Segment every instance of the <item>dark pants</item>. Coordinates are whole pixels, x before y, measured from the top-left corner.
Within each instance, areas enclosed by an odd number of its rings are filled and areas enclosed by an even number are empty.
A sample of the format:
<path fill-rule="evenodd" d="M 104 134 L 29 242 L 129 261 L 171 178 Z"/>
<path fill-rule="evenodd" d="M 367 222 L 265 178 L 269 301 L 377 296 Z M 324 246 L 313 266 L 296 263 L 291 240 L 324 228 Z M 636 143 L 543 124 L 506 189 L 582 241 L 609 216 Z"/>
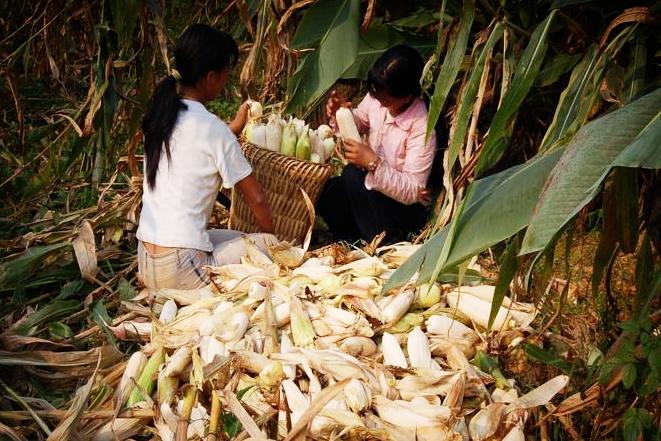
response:
<path fill-rule="evenodd" d="M 391 243 L 407 239 L 409 234 L 422 228 L 426 220 L 426 211 L 424 206 L 419 203 L 408 205 L 403 204 L 375 190 L 368 190 L 365 186 L 365 180 L 366 172 L 353 165 L 347 165 L 344 169 L 341 176 L 331 178 L 322 191 L 317 207 L 317 212 L 324 220 L 337 240 L 355 241 L 359 238 L 369 242 L 382 231 L 386 232 L 385 243 Z"/>

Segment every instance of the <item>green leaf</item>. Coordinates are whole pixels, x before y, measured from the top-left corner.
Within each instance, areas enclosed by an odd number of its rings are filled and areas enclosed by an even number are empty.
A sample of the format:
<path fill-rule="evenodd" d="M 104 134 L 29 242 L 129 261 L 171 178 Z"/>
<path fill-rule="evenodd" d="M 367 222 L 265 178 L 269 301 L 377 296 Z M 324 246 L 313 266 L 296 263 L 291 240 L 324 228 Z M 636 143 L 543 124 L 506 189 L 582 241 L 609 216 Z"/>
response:
<path fill-rule="evenodd" d="M 9 260 L 0 265 L 0 291 L 10 290 L 14 289 L 44 266 L 45 261 L 53 252 L 62 248 L 70 246 L 69 242 L 61 242 L 52 245 L 34 246 L 29 248 L 18 257 Z"/>
<path fill-rule="evenodd" d="M 547 51 L 547 33 L 557 10 L 553 10 L 544 21 L 537 26 L 515 69 L 511 85 L 492 121 L 476 166 L 476 174 L 481 175 L 493 166 L 502 156 L 507 146 L 507 139 L 509 135 L 508 127 L 517 114 L 520 107 L 536 79 Z"/>
<path fill-rule="evenodd" d="M 488 39 L 481 50 L 477 59 L 470 69 L 470 74 L 460 98 L 453 128 L 450 131 L 451 136 L 448 150 L 448 165 L 447 170 L 452 170 L 460 150 L 464 143 L 475 101 L 477 92 L 485 67 L 485 63 L 491 58 L 491 54 L 494 46 L 503 37 L 503 23 L 497 22 L 490 34 Z"/>
<path fill-rule="evenodd" d="M 544 152 L 549 150 L 564 138 L 571 136 L 586 122 L 592 111 L 593 107 L 599 100 L 599 91 L 607 64 L 619 51 L 631 35 L 631 28 L 627 28 L 618 34 L 603 52 L 599 52 L 596 45 L 590 47 L 572 72 L 568 85 L 562 93 L 552 121 L 548 128 L 538 151 Z"/>
<path fill-rule="evenodd" d="M 427 37 L 414 35 L 397 30 L 387 25 L 377 23 L 370 26 L 365 32 L 361 32 L 358 45 L 358 51 L 354 62 L 341 76 L 341 78 L 348 79 L 359 79 L 366 80 L 369 71 L 384 51 L 397 44 L 406 44 L 416 49 L 424 57 L 430 53 L 435 47 L 436 43 L 435 39 Z"/>
<path fill-rule="evenodd" d="M 297 69 L 288 83 L 288 92 L 289 98 L 286 111 L 293 112 L 319 98 L 354 62 L 358 51 L 359 5 L 359 0 L 320 0 L 308 9 L 297 29 L 294 39 L 295 47 L 308 47 L 319 41 L 319 47 L 302 59 Z"/>
<path fill-rule="evenodd" d="M 440 11 L 437 9 L 431 10 L 422 8 L 410 15 L 390 22 L 388 24 L 394 27 L 401 28 L 408 28 L 417 29 L 438 22 L 440 18 Z M 443 20 L 446 24 L 451 21 L 451 17 L 444 15 Z"/>
<path fill-rule="evenodd" d="M 653 423 L 653 417 L 646 409 L 630 407 L 624 414 L 622 428 L 624 441 L 637 441 L 644 430 L 645 430 L 651 427 Z"/>
<path fill-rule="evenodd" d="M 501 306 L 505 296 L 509 289 L 510 284 L 518 268 L 517 254 L 518 248 L 518 240 L 513 240 L 508 245 L 499 268 L 499 276 L 495 288 L 488 322 L 487 331 L 490 330 Z"/>
<path fill-rule="evenodd" d="M 638 35 L 631 44 L 632 47 L 629 56 L 630 61 L 627 70 L 623 84 L 625 85 L 622 96 L 623 103 L 626 104 L 636 99 L 644 87 L 646 70 L 647 50 L 643 37 Z"/>
<path fill-rule="evenodd" d="M 474 181 L 471 185 L 472 190 L 465 201 L 466 206 L 458 221 L 453 244 L 443 270 L 454 267 L 468 258 L 515 234 L 527 225 L 545 181 L 562 154 L 560 149 L 547 155 L 535 157 L 526 163 L 512 167 L 502 172 Z M 447 225 L 434 235 L 401 266 L 396 270 L 384 286 L 384 292 L 396 287 L 402 286 L 410 280 L 416 272 L 422 268 L 418 281 L 423 284 L 431 279 L 435 262 L 439 259 L 448 230 Z"/>
<path fill-rule="evenodd" d="M 581 54 L 570 55 L 566 53 L 561 53 L 547 59 L 540 71 L 535 84 L 540 87 L 545 87 L 554 83 L 563 75 L 572 69 L 578 63 L 581 58 Z"/>
<path fill-rule="evenodd" d="M 64 284 L 61 289 L 56 299 L 66 299 L 72 297 L 80 292 L 85 283 L 85 281 L 81 279 L 70 281 Z"/>
<path fill-rule="evenodd" d="M 121 278 L 118 283 L 117 290 L 119 294 L 121 300 L 130 300 L 137 296 L 137 292 L 135 288 L 134 288 L 132 284 L 125 279 Z"/>
<path fill-rule="evenodd" d="M 230 413 L 224 412 L 222 416 L 223 429 L 230 439 L 234 439 L 242 430 L 242 426 L 238 419 L 234 415 Z"/>
<path fill-rule="evenodd" d="M 479 271 L 471 269 L 467 269 L 464 273 L 462 277 L 462 285 L 476 285 L 484 282 L 485 278 L 481 275 Z M 450 270 L 444 271 L 438 276 L 437 281 L 440 283 L 448 283 L 459 284 L 459 267 Z"/>
<path fill-rule="evenodd" d="M 93 320 L 105 334 L 111 344 L 116 347 L 117 343 L 115 337 L 113 333 L 108 327 L 112 325 L 112 319 L 109 315 L 105 306 L 103 300 L 97 300 L 92 303 L 90 309 L 90 313 Z"/>
<path fill-rule="evenodd" d="M 569 362 L 546 350 L 536 345 L 525 343 L 524 348 L 526 354 L 529 358 L 557 368 L 566 374 L 571 374 L 572 370 L 572 366 Z"/>
<path fill-rule="evenodd" d="M 616 166 L 652 169 L 661 169 L 661 148 L 658 147 L 661 145 L 661 112 L 659 112 L 630 145 L 618 155 L 613 164 Z"/>
<path fill-rule="evenodd" d="M 80 302 L 76 300 L 53 300 L 45 305 L 29 316 L 16 327 L 16 333 L 20 335 L 27 335 L 30 333 L 31 329 L 44 323 L 62 317 L 67 316 L 77 311 L 80 307 Z"/>
<path fill-rule="evenodd" d="M 623 366 L 624 375 L 622 380 L 624 388 L 628 390 L 632 387 L 635 381 L 637 374 L 635 364 L 629 363 Z"/>
<path fill-rule="evenodd" d="M 460 68 L 465 55 L 469 36 L 474 17 L 474 7 L 473 0 L 464 0 L 462 15 L 459 25 L 453 32 L 449 39 L 450 45 L 438 75 L 430 102 L 426 135 L 427 140 L 433 132 L 450 90 L 455 80 Z"/>
<path fill-rule="evenodd" d="M 48 330 L 51 337 L 56 340 L 70 340 L 73 336 L 73 332 L 69 326 L 61 322 L 53 322 L 48 324 Z"/>
<path fill-rule="evenodd" d="M 557 232 L 595 196 L 601 183 L 610 169 L 613 161 L 637 136 L 657 113 L 657 109 L 661 106 L 661 88 L 624 107 L 602 117 L 581 128 L 565 149 L 562 157 L 548 178 L 548 182 L 541 194 L 522 244 L 521 255 L 541 250 L 545 247 Z"/>
<path fill-rule="evenodd" d="M 649 284 L 642 289 L 638 291 L 633 311 L 633 317 L 640 321 L 646 320 L 650 312 L 650 307 L 653 300 L 661 294 L 661 267 L 655 271 Z"/>

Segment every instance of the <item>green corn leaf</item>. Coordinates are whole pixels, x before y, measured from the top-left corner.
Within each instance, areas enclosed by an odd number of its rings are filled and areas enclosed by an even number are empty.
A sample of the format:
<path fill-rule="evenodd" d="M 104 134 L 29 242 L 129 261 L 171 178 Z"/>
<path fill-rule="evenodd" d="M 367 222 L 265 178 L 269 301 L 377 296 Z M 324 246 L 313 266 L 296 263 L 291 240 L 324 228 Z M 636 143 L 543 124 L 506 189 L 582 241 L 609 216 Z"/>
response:
<path fill-rule="evenodd" d="M 661 148 L 658 147 L 661 145 L 661 112 L 659 112 L 648 125 L 627 148 L 620 153 L 613 163 L 616 166 L 652 169 L 657 169 L 661 168 Z"/>
<path fill-rule="evenodd" d="M 31 247 L 18 257 L 7 261 L 0 265 L 0 291 L 16 289 L 16 287 L 38 271 L 44 264 L 45 259 L 55 251 L 71 245 L 67 242 L 61 242 L 51 245 L 35 246 Z"/>
<path fill-rule="evenodd" d="M 288 100 L 286 112 L 293 112 L 315 101 L 354 63 L 358 52 L 358 37 L 360 8 L 358 0 L 320 0 L 312 5 L 306 12 L 297 29 L 293 42 L 294 47 L 301 48 L 308 48 L 319 42 L 318 48 L 303 57 L 288 84 Z"/>
<path fill-rule="evenodd" d="M 117 342 L 115 337 L 113 333 L 109 328 L 112 324 L 112 319 L 109 315 L 107 310 L 104 304 L 103 300 L 97 300 L 92 303 L 90 309 L 90 313 L 93 320 L 105 334 L 111 344 L 115 347 L 117 347 Z"/>
<path fill-rule="evenodd" d="M 474 8 L 473 0 L 464 0 L 462 16 L 458 27 L 449 39 L 450 45 L 439 73 L 435 85 L 434 92 L 431 98 L 430 103 L 426 135 L 427 140 L 431 136 L 451 88 L 455 80 L 466 52 L 468 40 L 475 13 Z"/>
<path fill-rule="evenodd" d="M 515 69 L 511 85 L 492 121 L 476 166 L 476 174 L 481 175 L 493 166 L 502 156 L 507 146 L 508 127 L 517 114 L 520 107 L 535 81 L 538 75 L 547 50 L 547 34 L 556 12 L 554 9 L 545 20 L 536 27 L 526 48 L 522 54 L 521 58 Z"/>
<path fill-rule="evenodd" d="M 491 328 L 511 283 L 518 268 L 518 263 L 516 255 L 518 250 L 518 240 L 513 240 L 507 247 L 501 263 L 499 267 L 499 276 L 495 288 L 491 308 L 487 329 L 488 332 Z"/>
<path fill-rule="evenodd" d="M 542 348 L 536 345 L 525 343 L 524 348 L 526 354 L 530 359 L 541 362 L 550 366 L 556 367 L 566 374 L 571 374 L 572 370 L 572 366 L 569 362 Z"/>
<path fill-rule="evenodd" d="M 406 44 L 414 48 L 424 57 L 428 55 L 435 47 L 436 43 L 435 39 L 427 37 L 419 36 L 400 31 L 390 26 L 382 24 L 375 23 L 368 28 L 365 32 L 360 32 L 357 55 L 354 62 L 341 76 L 341 78 L 348 79 L 359 79 L 366 80 L 369 71 L 375 62 L 385 51 L 396 44 Z"/>
<path fill-rule="evenodd" d="M 451 268 L 489 247 L 515 234 L 526 227 L 548 175 L 561 156 L 563 150 L 559 149 L 547 155 L 534 158 L 525 163 L 476 181 L 471 184 L 472 189 L 465 201 L 465 207 L 457 223 L 453 245 L 443 269 Z M 430 280 L 444 244 L 449 229 L 447 225 L 433 236 L 402 265 L 393 274 L 383 287 L 384 292 L 405 284 L 420 270 L 419 283 L 424 283 Z"/>
<path fill-rule="evenodd" d="M 587 120 L 594 106 L 600 98 L 599 91 L 607 64 L 621 49 L 626 42 L 631 38 L 633 27 L 628 27 L 619 33 L 606 48 L 603 52 L 599 52 L 596 45 L 591 46 L 586 52 L 582 59 L 572 72 L 568 85 L 562 93 L 552 121 L 548 128 L 538 151 L 545 152 L 553 148 L 564 138 L 571 137 Z"/>
<path fill-rule="evenodd" d="M 630 60 L 623 84 L 625 85 L 622 96 L 623 103 L 626 104 L 636 99 L 644 87 L 645 81 L 647 50 L 645 42 L 642 36 L 638 35 L 632 43 L 632 47 L 630 55 Z"/>
<path fill-rule="evenodd" d="M 557 232 L 595 196 L 601 183 L 611 168 L 612 163 L 625 148 L 633 143 L 658 113 L 657 109 L 661 108 L 661 88 L 618 110 L 604 116 L 583 127 L 572 139 L 565 149 L 562 157 L 549 177 L 548 183 L 541 194 L 522 244 L 521 255 L 541 250 L 545 247 Z"/>
<path fill-rule="evenodd" d="M 79 301 L 75 300 L 54 300 L 45 305 L 29 316 L 16 328 L 16 333 L 20 335 L 28 335 L 31 329 L 42 324 L 67 316 L 77 311 L 81 306 Z"/>

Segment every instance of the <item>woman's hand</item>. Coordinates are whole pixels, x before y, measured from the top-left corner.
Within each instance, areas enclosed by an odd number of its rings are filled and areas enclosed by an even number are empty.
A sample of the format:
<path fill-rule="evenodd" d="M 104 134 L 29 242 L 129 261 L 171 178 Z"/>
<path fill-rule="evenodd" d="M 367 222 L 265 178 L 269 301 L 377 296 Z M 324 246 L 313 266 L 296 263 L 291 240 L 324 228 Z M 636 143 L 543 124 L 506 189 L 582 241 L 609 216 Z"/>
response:
<path fill-rule="evenodd" d="M 249 105 L 248 101 L 244 101 L 240 106 L 235 117 L 228 125 L 233 133 L 237 136 L 240 134 L 247 122 L 248 118 L 249 109 Z"/>
<path fill-rule="evenodd" d="M 329 121 L 335 121 L 335 114 L 340 107 L 352 108 L 352 103 L 348 101 L 343 101 L 343 98 L 339 96 L 337 90 L 333 90 L 330 97 L 327 102 L 325 107 L 326 115 L 329 119 Z"/>
<path fill-rule="evenodd" d="M 370 163 L 377 160 L 378 156 L 370 147 L 367 143 L 357 141 L 350 139 L 343 139 L 344 145 L 344 155 L 348 162 L 362 168 L 366 169 Z"/>

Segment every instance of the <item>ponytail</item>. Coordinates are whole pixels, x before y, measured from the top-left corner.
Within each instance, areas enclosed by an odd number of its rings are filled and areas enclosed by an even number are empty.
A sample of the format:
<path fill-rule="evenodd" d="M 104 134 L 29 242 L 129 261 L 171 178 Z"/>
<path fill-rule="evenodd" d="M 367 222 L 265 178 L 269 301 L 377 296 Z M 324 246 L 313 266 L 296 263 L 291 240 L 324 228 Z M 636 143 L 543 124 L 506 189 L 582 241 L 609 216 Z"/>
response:
<path fill-rule="evenodd" d="M 169 161 L 170 159 L 170 136 L 176 123 L 179 110 L 186 108 L 177 91 L 177 81 L 173 75 L 169 75 L 158 84 L 151 98 L 147 112 L 142 120 L 142 128 L 144 136 L 145 152 L 146 177 L 149 188 L 154 189 L 163 146 Z"/>
<path fill-rule="evenodd" d="M 180 97 L 177 90 L 177 83 L 186 86 L 194 86 L 210 71 L 218 71 L 235 64 L 238 58 L 238 48 L 232 37 L 226 33 L 202 24 L 193 24 L 187 28 L 178 40 L 175 47 L 174 56 L 177 69 L 173 69 L 172 73 L 159 83 L 152 96 L 146 113 L 142 121 L 142 130 L 144 135 L 146 175 L 146 181 L 150 189 L 154 190 L 162 150 L 164 149 L 169 161 L 171 157 L 170 146 L 170 138 L 176 122 L 179 111 L 187 109 Z"/>

